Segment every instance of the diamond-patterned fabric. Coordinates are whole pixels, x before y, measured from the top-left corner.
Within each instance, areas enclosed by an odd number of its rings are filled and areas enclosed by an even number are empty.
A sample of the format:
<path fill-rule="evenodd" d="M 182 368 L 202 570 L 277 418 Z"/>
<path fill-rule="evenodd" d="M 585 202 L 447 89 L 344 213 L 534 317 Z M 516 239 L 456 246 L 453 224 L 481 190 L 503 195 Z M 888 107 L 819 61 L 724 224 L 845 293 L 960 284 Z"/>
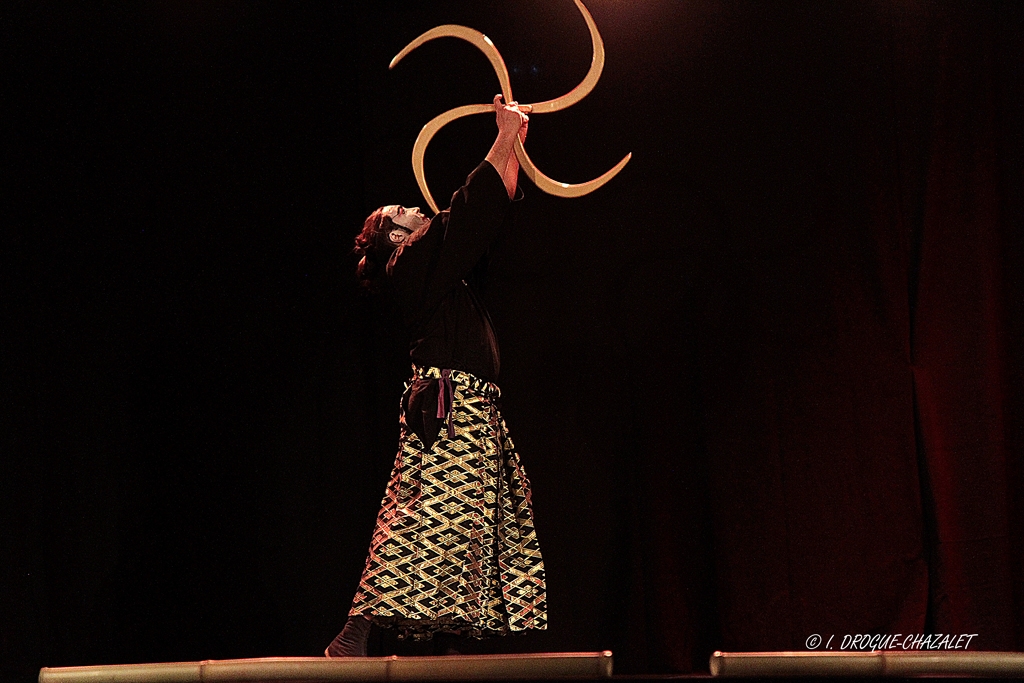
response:
<path fill-rule="evenodd" d="M 380 625 L 396 625 L 402 634 L 428 639 L 436 630 L 478 637 L 546 627 L 547 616 L 544 566 L 533 523 L 529 483 L 495 402 L 499 388 L 467 373 L 451 371 L 454 393 L 452 415 L 455 437 L 449 438 L 444 428 L 430 451 L 425 452 L 418 436 L 406 426 L 403 413 L 400 447 L 371 541 L 367 563 L 349 615 L 365 615 Z M 417 377 L 440 377 L 437 368 L 418 368 Z"/>

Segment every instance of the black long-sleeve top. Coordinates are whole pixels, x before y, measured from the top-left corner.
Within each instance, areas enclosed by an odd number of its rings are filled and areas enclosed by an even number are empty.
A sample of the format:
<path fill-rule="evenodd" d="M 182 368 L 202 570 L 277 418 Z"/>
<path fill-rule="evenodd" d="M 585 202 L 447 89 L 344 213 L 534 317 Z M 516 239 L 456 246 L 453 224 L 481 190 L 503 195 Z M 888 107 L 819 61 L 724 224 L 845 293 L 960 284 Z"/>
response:
<path fill-rule="evenodd" d="M 450 208 L 433 217 L 429 226 L 413 235 L 392 256 L 387 268 L 410 337 L 411 359 L 415 365 L 462 370 L 488 381 L 496 381 L 500 368 L 500 356 L 497 341 L 489 315 L 481 296 L 485 281 L 488 251 L 505 224 L 512 219 L 513 207 L 501 176 L 490 162 L 484 161 L 469 175 L 465 184 L 453 195 Z"/>
<path fill-rule="evenodd" d="M 393 255 L 387 268 L 410 339 L 411 359 L 416 366 L 461 370 L 491 382 L 496 381 L 500 368 L 500 355 L 496 336 L 481 294 L 485 285 L 489 249 L 506 224 L 512 221 L 514 210 L 501 176 L 488 161 L 484 161 L 469 175 L 465 184 L 453 196 L 450 208 L 434 217 L 429 226 L 410 237 Z M 438 380 L 422 379 L 414 382 L 404 404 L 406 424 L 429 450 L 437 439 L 444 419 L 438 415 Z M 517 190 L 516 201 L 522 198 L 521 190 Z"/>

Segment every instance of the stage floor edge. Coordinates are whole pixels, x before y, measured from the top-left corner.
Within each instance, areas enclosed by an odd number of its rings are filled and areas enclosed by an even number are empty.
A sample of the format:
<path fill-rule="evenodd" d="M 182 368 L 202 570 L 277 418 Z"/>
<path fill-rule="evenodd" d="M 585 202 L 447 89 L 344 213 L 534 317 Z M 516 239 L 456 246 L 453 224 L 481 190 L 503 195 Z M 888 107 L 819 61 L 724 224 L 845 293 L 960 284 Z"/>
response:
<path fill-rule="evenodd" d="M 580 680 L 612 677 L 613 659 L 612 651 L 584 653 L 539 653 L 508 655 L 435 656 L 431 657 L 299 658 L 292 657 L 67 667 L 40 669 L 38 683 L 329 683 L 345 681 L 458 681 L 575 679 Z"/>
<path fill-rule="evenodd" d="M 810 676 L 833 677 L 939 677 L 944 676 L 967 677 L 1024 677 L 1024 653 L 1015 652 L 963 651 L 874 651 L 869 652 L 715 652 L 710 659 L 710 669 L 713 677 L 791 677 Z"/>

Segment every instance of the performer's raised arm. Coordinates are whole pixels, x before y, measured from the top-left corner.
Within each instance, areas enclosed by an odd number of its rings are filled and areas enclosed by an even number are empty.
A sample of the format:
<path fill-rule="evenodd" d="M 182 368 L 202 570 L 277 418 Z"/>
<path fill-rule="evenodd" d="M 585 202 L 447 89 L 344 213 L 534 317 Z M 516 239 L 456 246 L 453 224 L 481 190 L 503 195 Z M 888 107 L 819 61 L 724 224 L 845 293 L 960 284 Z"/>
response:
<path fill-rule="evenodd" d="M 512 148 L 514 152 L 510 153 L 503 177 L 506 187 L 511 187 L 510 194 L 510 198 L 514 198 L 517 187 L 518 176 L 520 165 L 519 159 Z M 529 118 L 525 110 L 519 110 L 524 113 L 523 122 L 518 132 L 518 137 L 521 143 L 525 144 L 528 130 Z"/>
<path fill-rule="evenodd" d="M 520 110 L 517 101 L 506 105 L 502 103 L 502 95 L 495 95 L 494 102 L 498 134 L 486 158 L 498 172 L 501 176 L 507 190 L 510 199 L 514 197 L 517 185 L 519 163 L 513 151 L 515 141 L 517 137 L 524 142 L 529 119 L 524 112 Z"/>

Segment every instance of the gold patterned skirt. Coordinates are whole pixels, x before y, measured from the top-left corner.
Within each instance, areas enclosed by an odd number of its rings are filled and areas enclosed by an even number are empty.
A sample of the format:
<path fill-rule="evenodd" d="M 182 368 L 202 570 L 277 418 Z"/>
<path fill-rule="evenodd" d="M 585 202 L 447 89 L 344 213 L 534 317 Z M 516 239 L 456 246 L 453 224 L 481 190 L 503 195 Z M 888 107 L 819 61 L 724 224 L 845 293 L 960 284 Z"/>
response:
<path fill-rule="evenodd" d="M 495 401 L 499 395 L 498 387 L 461 371 L 444 372 L 450 380 L 450 420 L 428 451 L 408 424 L 402 411 L 400 446 L 371 541 L 368 559 L 349 615 L 364 615 L 379 625 L 398 627 L 401 637 L 430 638 L 435 631 L 479 637 L 546 628 L 547 616 L 544 566 L 534 527 L 529 483 Z M 415 380 L 441 379 L 442 371 L 434 368 L 417 368 Z"/>

